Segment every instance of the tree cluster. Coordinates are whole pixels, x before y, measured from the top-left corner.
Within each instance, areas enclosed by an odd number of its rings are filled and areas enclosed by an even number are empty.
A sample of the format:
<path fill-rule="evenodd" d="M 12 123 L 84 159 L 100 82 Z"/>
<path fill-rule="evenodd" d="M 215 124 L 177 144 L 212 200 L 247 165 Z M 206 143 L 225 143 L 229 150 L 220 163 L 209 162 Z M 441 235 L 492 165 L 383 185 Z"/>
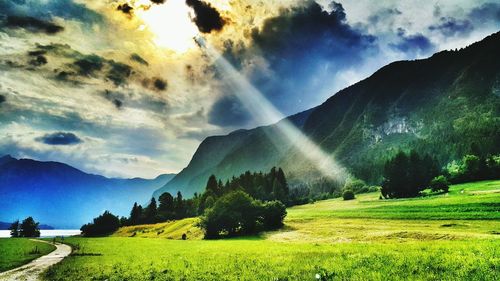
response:
<path fill-rule="evenodd" d="M 459 161 L 455 161 L 447 165 L 445 172 L 445 175 L 449 182 L 456 184 L 459 183 L 482 180 L 496 179 L 500 178 L 500 155 L 488 156 L 479 156 L 471 154 L 467 154 Z"/>
<path fill-rule="evenodd" d="M 264 230 L 269 230 L 281 227 L 286 214 L 286 207 L 281 201 L 274 201 L 262 202 L 253 198 L 242 190 L 231 191 L 221 197 L 214 203 L 213 207 L 206 209 L 204 214 L 201 218 L 200 226 L 205 230 L 205 238 L 210 239 L 225 237 L 229 237 L 241 235 L 254 234 Z"/>
<path fill-rule="evenodd" d="M 93 219 L 93 223 L 86 224 L 81 227 L 82 236 L 88 237 L 92 237 L 105 236 L 110 234 L 116 231 L 120 226 L 120 219 L 109 211 L 105 211 L 103 214 L 98 217 Z"/>
<path fill-rule="evenodd" d="M 39 223 L 35 221 L 32 217 L 28 217 L 20 223 L 19 224 L 19 220 L 17 220 L 11 224 L 9 228 L 11 237 L 15 238 L 18 237 L 40 237 L 40 234 Z"/>
<path fill-rule="evenodd" d="M 382 196 L 386 198 L 405 198 L 418 196 L 422 191 L 428 187 L 432 179 L 439 174 L 439 169 L 436 161 L 428 155 L 421 156 L 413 150 L 409 155 L 402 151 L 400 151 L 395 157 L 386 162 L 384 170 L 384 178 L 381 190 Z"/>
<path fill-rule="evenodd" d="M 293 203 L 283 169 L 274 167 L 267 173 L 252 173 L 248 171 L 223 183 L 213 175 L 208 178 L 205 190 L 201 195 L 195 193 L 193 198 L 184 199 L 180 191 L 175 198 L 168 192 L 161 194 L 158 199 L 152 198 L 147 206 L 143 207 L 137 203 L 133 205 L 129 217 L 119 218 L 107 211 L 102 215 L 94 219 L 93 223 L 85 224 L 81 229 L 84 236 L 100 236 L 109 234 L 115 231 L 121 226 L 149 224 L 204 215 L 201 226 L 206 227 L 207 238 L 240 235 L 281 227 L 286 213 L 285 205 Z"/>
<path fill-rule="evenodd" d="M 248 171 L 238 177 L 234 177 L 224 183 L 213 175 L 210 176 L 207 183 L 205 192 L 199 197 L 199 212 L 200 214 L 207 208 L 211 207 L 219 197 L 230 192 L 241 189 L 255 199 L 263 201 L 268 201 L 277 200 L 288 206 L 289 204 L 289 187 L 284 173 L 282 169 L 273 167 L 268 173 L 264 173 L 260 172 L 256 173 L 252 173 Z"/>
<path fill-rule="evenodd" d="M 121 224 L 125 226 L 130 225 L 150 224 L 189 217 L 193 217 L 198 215 L 198 203 L 199 199 L 197 195 L 191 199 L 183 199 L 181 192 L 177 192 L 175 199 L 170 193 L 166 192 L 159 196 L 158 201 L 154 198 L 151 199 L 148 205 L 144 208 L 135 202 L 128 218 L 121 218 Z"/>

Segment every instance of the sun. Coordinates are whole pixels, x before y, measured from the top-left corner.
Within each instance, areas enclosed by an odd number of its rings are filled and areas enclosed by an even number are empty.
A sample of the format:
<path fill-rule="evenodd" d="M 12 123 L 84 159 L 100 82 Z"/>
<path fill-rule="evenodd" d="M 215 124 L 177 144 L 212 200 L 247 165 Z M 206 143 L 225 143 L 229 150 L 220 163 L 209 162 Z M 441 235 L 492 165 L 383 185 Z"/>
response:
<path fill-rule="evenodd" d="M 192 10 L 186 5 L 184 0 L 167 0 L 164 4 L 158 5 L 153 5 L 146 9 L 137 12 L 137 14 L 144 22 L 146 26 L 155 36 L 154 41 L 158 46 L 167 48 L 179 53 L 183 53 L 196 46 L 193 39 L 199 33 L 196 25 L 192 22 L 191 17 Z"/>

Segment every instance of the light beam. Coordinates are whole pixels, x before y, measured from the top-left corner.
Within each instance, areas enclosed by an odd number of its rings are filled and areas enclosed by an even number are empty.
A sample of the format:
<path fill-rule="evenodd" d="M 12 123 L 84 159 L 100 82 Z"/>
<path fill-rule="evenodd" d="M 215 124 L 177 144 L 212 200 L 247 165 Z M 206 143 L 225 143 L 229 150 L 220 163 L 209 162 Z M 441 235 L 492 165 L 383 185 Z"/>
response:
<path fill-rule="evenodd" d="M 346 175 L 345 169 L 335 162 L 332 156 L 328 154 L 306 136 L 264 97 L 262 93 L 249 83 L 247 79 L 242 75 L 216 50 L 206 42 L 203 37 L 198 36 L 193 39 L 214 62 L 217 68 L 234 89 L 235 96 L 239 99 L 256 121 L 260 124 L 266 124 L 280 120 L 275 126 L 286 138 L 292 145 L 296 147 L 303 157 L 311 161 L 318 171 L 325 177 L 334 180 L 338 180 L 345 179 Z"/>

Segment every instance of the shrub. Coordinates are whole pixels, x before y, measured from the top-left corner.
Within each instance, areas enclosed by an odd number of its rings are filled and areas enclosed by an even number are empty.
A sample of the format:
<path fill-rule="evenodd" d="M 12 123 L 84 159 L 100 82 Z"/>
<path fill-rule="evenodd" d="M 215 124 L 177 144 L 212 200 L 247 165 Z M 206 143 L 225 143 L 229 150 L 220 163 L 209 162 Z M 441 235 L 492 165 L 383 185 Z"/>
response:
<path fill-rule="evenodd" d="M 356 194 L 369 192 L 369 188 L 364 181 L 363 181 L 359 179 L 354 179 L 346 182 L 343 189 L 346 190 L 351 190 Z"/>
<path fill-rule="evenodd" d="M 434 192 L 442 191 L 444 192 L 448 192 L 449 188 L 449 183 L 446 178 L 442 175 L 438 176 L 431 180 L 430 185 L 431 190 Z"/>
<path fill-rule="evenodd" d="M 266 230 L 275 229 L 279 228 L 283 226 L 283 221 L 287 214 L 285 205 L 279 201 L 275 200 L 277 201 L 272 201 L 264 203 L 263 208 L 262 214 L 263 220 L 263 225 Z"/>
<path fill-rule="evenodd" d="M 349 189 L 345 190 L 344 189 L 343 196 L 342 194 L 344 200 L 351 200 L 355 199 L 355 195 L 353 191 Z"/>

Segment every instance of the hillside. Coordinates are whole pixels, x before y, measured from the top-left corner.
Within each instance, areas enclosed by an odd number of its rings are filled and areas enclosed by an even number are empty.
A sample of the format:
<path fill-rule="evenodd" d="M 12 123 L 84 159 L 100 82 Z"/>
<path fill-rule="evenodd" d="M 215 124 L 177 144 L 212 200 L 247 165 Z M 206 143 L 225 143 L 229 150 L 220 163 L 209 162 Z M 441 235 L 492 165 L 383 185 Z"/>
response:
<path fill-rule="evenodd" d="M 338 92 L 321 105 L 308 111 L 287 118 L 297 125 L 302 132 L 334 157 L 354 175 L 373 184 L 380 183 L 383 163 L 400 149 L 415 149 L 419 152 L 432 154 L 442 166 L 469 153 L 484 155 L 500 153 L 500 78 L 500 33 L 496 33 L 462 50 L 440 52 L 427 59 L 395 62 L 382 68 L 366 79 Z M 154 193 L 156 197 L 165 191 L 174 192 L 181 190 L 188 195 L 202 190 L 209 174 L 215 174 L 219 178 L 226 179 L 248 170 L 263 171 L 273 166 L 282 166 L 293 184 L 317 179 L 313 163 L 308 163 L 292 144 L 280 135 L 279 124 L 237 131 L 226 136 L 209 137 L 202 142 L 188 166 L 171 181 Z"/>
<path fill-rule="evenodd" d="M 385 239 L 416 240 L 420 239 L 427 240 L 477 238 L 495 238 L 498 234 L 497 229 L 499 225 L 500 215 L 497 211 L 500 207 L 500 180 L 451 185 L 448 194 L 425 194 L 421 197 L 406 199 L 379 200 L 379 192 L 359 194 L 355 200 L 345 201 L 341 198 L 318 201 L 314 203 L 288 208 L 284 229 L 264 233 L 263 237 L 269 240 L 287 242 L 301 242 L 320 241 L 324 242 L 361 241 L 380 241 Z M 118 237 L 161 238 L 180 240 L 183 233 L 187 234 L 189 240 L 198 240 L 203 238 L 203 231 L 196 226 L 199 218 L 188 218 L 182 220 L 153 224 L 122 227 L 111 236 Z"/>
<path fill-rule="evenodd" d="M 58 228 L 79 228 L 83 224 L 88 222 L 104 210 L 109 210 L 118 215 L 128 215 L 134 202 L 145 203 L 149 200 L 152 192 L 169 181 L 174 175 L 161 175 L 154 179 L 150 180 L 138 178 L 130 179 L 116 179 L 108 178 L 98 175 L 88 174 L 66 164 L 55 162 L 42 162 L 29 159 L 16 159 L 9 156 L 0 157 L 0 199 L 2 206 L 0 221 L 12 221 L 32 215 L 36 220 Z"/>

